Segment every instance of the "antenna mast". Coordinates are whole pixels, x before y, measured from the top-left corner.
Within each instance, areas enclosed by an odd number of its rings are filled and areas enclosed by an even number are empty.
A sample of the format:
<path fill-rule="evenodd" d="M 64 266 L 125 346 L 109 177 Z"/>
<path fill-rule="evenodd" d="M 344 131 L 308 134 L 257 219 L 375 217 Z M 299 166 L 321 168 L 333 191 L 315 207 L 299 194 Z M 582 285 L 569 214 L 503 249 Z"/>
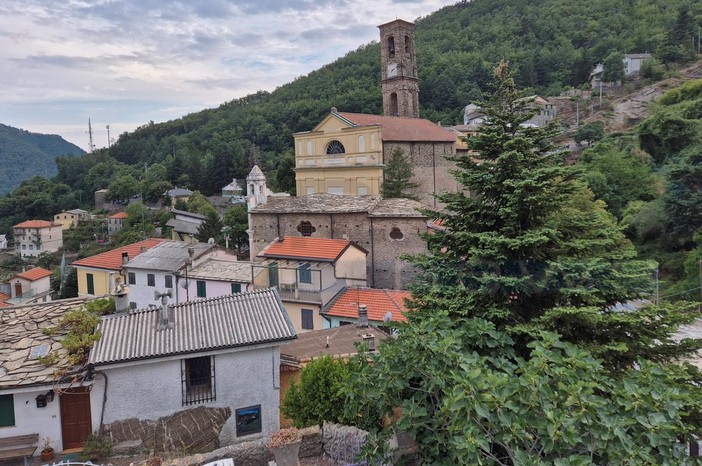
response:
<path fill-rule="evenodd" d="M 92 128 L 90 118 L 89 119 L 89 132 L 88 130 L 89 138 L 89 149 L 90 153 L 93 153 L 95 148 L 93 139 Z"/>
<path fill-rule="evenodd" d="M 108 150 L 111 146 L 110 133 L 110 126 L 109 124 L 107 125 L 106 126 L 108 138 Z"/>

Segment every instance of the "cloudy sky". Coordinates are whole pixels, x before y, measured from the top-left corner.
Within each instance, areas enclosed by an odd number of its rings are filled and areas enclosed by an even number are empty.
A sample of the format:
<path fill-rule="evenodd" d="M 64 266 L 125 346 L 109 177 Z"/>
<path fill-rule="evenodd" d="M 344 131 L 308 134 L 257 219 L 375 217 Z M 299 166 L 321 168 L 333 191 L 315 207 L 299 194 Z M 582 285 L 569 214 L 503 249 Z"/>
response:
<path fill-rule="evenodd" d="M 108 142 L 107 124 L 111 138 L 151 121 L 162 122 L 223 103 L 259 90 L 271 90 L 320 67 L 378 37 L 377 25 L 399 18 L 410 20 L 426 15 L 457 0 L 142 0 L 0 0 L 0 123 L 35 132 L 59 135 L 88 151 L 88 119 L 91 119 L 95 147 L 106 147 Z"/>

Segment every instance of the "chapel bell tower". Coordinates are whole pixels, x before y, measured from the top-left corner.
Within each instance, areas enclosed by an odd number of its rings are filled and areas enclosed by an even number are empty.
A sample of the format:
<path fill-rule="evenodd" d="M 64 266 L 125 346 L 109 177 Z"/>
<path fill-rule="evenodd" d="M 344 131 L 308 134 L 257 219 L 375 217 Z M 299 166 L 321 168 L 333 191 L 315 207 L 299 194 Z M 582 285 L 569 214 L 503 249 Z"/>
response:
<path fill-rule="evenodd" d="M 398 19 L 379 26 L 380 31 L 381 59 L 381 81 L 383 101 L 383 112 L 385 116 L 396 116 L 412 118 L 419 118 L 419 103 L 418 99 L 419 89 L 417 73 L 415 41 L 415 24 Z"/>

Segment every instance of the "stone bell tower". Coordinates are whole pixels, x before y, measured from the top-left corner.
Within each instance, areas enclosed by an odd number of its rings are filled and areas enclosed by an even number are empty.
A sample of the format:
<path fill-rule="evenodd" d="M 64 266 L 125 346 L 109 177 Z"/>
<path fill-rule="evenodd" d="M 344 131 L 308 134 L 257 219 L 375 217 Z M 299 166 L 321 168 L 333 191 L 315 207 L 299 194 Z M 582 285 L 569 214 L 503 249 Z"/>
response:
<path fill-rule="evenodd" d="M 417 73 L 415 41 L 415 24 L 399 19 L 378 26 L 380 31 L 381 59 L 381 82 L 383 101 L 383 111 L 385 116 L 396 116 L 412 118 L 419 118 L 419 104 L 418 99 L 419 89 Z"/>

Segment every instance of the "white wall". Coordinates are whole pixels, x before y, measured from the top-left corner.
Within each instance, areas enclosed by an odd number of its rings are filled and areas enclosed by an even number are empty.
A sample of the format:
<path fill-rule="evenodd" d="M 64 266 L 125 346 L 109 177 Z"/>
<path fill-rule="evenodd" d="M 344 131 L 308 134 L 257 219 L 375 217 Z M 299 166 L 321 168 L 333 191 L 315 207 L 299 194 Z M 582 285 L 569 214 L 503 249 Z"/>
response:
<path fill-rule="evenodd" d="M 196 353 L 189 357 L 215 355 L 215 369 L 216 401 L 183 406 L 181 387 L 181 358 L 145 360 L 137 364 L 127 364 L 117 367 L 97 367 L 109 378 L 104 423 L 136 417 L 140 419 L 154 420 L 181 411 L 201 406 L 212 407 L 231 407 L 231 416 L 225 425 L 220 436 L 221 445 L 225 445 L 236 441 L 235 409 L 261 404 L 263 433 L 244 436 L 241 440 L 265 438 L 279 427 L 279 345 L 226 352 Z M 101 388 L 93 390 L 101 396 Z M 102 380 L 99 374 L 95 380 Z"/>
<path fill-rule="evenodd" d="M 58 394 L 54 397 L 54 401 L 47 403 L 46 407 L 38 408 L 35 399 L 39 394 L 45 394 L 51 389 L 50 385 L 38 390 L 18 393 L 14 393 L 15 426 L 0 427 L 0 437 L 8 437 L 27 434 L 39 433 L 38 447 L 35 453 L 35 457 L 39 455 L 45 437 L 49 437 L 52 441 L 54 448 L 59 453 L 62 449 L 62 442 L 60 416 L 60 406 Z M 4 391 L 0 394 L 11 394 Z"/>
<path fill-rule="evenodd" d="M 137 302 L 137 308 L 142 309 L 152 305 L 161 306 L 161 299 L 154 299 L 154 290 L 161 293 L 169 291 L 165 284 L 165 275 L 168 273 L 161 271 L 152 271 L 137 269 L 127 269 L 127 272 L 135 272 L 136 285 L 129 284 L 127 274 L 127 285 L 129 288 L 129 302 Z M 176 303 L 176 297 L 175 292 L 176 280 L 175 275 L 172 280 L 173 287 L 172 292 L 173 297 L 169 299 L 169 303 Z M 147 286 L 147 276 L 150 272 L 155 275 L 155 286 Z"/>
<path fill-rule="evenodd" d="M 192 301 L 203 298 L 197 298 L 197 280 L 204 280 L 206 283 L 206 298 L 218 297 L 232 294 L 231 289 L 231 283 L 240 283 L 242 293 L 244 292 L 253 290 L 253 286 L 250 284 L 237 282 L 217 281 L 206 279 L 200 279 L 192 277 L 188 278 L 189 285 L 187 289 L 184 288 L 180 285 L 185 282 L 184 276 L 180 276 L 177 289 L 178 297 L 178 302 Z"/>

